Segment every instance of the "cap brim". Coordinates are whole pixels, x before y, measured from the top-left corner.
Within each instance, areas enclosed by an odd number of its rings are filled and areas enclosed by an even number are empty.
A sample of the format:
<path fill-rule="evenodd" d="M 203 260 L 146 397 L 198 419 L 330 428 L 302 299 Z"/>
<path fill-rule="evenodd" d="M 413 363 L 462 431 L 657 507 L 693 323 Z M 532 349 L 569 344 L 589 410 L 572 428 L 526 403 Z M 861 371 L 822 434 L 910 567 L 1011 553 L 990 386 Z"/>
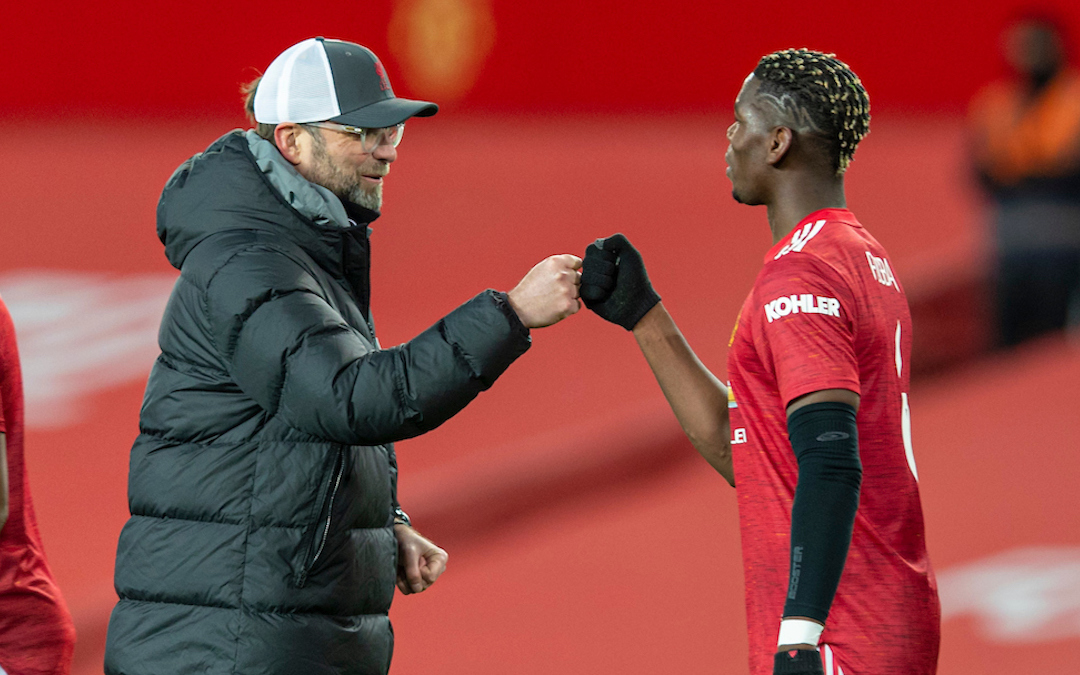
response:
<path fill-rule="evenodd" d="M 393 126 L 413 117 L 428 117 L 438 113 L 438 105 L 434 103 L 400 98 L 395 97 L 378 101 L 374 103 L 332 118 L 330 121 L 360 127 L 379 128 Z"/>

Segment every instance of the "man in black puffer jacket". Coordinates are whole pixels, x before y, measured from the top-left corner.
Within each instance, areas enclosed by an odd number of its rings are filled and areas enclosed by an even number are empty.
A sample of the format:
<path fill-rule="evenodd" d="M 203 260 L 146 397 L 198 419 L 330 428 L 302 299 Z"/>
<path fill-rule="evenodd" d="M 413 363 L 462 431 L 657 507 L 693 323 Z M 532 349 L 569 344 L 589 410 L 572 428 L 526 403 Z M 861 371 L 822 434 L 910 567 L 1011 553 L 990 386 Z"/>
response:
<path fill-rule="evenodd" d="M 556 255 L 537 264 L 510 293 L 484 291 L 402 346 L 380 349 L 369 313 L 368 224 L 378 216 L 382 185 L 408 117 L 434 115 L 435 104 L 396 98 L 375 55 L 357 44 L 316 38 L 295 45 L 274 60 L 248 100 L 258 128 L 228 133 L 179 167 L 167 183 L 158 206 L 158 231 L 169 260 L 181 272 L 161 324 L 160 355 L 150 375 L 129 467 L 129 519 L 120 536 L 114 577 L 119 600 L 110 619 L 105 664 L 108 675 L 242 674 L 247 675 L 382 675 L 389 670 L 393 641 L 388 612 L 396 585 L 405 593 L 426 589 L 445 568 L 446 553 L 412 529 L 396 498 L 397 468 L 392 442 L 430 431 L 463 408 L 530 347 L 529 329 L 549 325 L 578 311 L 579 258 Z"/>

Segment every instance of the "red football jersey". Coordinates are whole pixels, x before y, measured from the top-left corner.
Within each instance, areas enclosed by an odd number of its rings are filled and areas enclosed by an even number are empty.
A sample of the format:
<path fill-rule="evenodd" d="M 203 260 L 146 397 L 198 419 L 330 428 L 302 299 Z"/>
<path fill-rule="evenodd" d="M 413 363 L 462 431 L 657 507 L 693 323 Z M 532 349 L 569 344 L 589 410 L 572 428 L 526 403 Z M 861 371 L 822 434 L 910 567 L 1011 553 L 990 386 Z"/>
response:
<path fill-rule="evenodd" d="M 802 395 L 824 389 L 849 389 L 861 395 L 857 419 L 863 475 L 858 512 L 844 572 L 821 639 L 846 675 L 929 675 L 936 671 L 939 641 L 940 611 L 934 576 L 926 552 L 916 468 L 911 448 L 908 400 L 912 325 L 906 298 L 884 249 L 846 209 L 825 209 L 807 216 L 793 231 L 771 249 L 737 320 L 728 359 L 733 456 L 745 571 L 751 674 L 769 675 L 788 584 L 791 512 L 799 468 L 787 435 L 786 404 Z"/>
<path fill-rule="evenodd" d="M 31 502 L 23 455 L 23 392 L 21 371 L 13 324 L 5 304 L 0 298 L 0 431 L 5 434 L 9 487 L 9 516 L 0 533 L 0 668 L 12 675 L 65 675 L 70 671 L 75 635 L 71 618 L 46 562 Z"/>

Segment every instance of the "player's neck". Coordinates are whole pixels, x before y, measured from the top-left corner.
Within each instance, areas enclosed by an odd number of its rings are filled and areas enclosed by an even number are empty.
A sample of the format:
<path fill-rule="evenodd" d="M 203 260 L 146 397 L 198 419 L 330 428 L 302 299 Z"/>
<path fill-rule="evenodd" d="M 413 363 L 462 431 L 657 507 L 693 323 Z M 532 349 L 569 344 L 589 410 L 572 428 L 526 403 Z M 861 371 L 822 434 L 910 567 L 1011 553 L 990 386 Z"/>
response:
<path fill-rule="evenodd" d="M 819 210 L 829 208 L 846 208 L 846 200 L 842 178 L 825 181 L 814 181 L 794 182 L 778 189 L 774 200 L 767 204 L 768 220 L 775 244 L 785 237 L 807 216 Z"/>

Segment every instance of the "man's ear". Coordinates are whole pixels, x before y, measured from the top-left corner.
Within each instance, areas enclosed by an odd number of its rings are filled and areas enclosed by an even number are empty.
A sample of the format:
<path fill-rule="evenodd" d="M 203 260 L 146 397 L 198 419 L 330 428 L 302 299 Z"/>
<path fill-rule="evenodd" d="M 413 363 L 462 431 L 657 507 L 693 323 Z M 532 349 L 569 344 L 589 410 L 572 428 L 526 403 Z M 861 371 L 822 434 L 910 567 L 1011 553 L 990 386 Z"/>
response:
<path fill-rule="evenodd" d="M 274 132 L 274 141 L 279 151 L 283 157 L 293 165 L 298 165 L 301 160 L 300 140 L 299 140 L 302 130 L 297 124 L 291 123 L 283 123 L 277 125 Z"/>
<path fill-rule="evenodd" d="M 790 128 L 783 126 L 778 126 L 773 129 L 771 133 L 766 157 L 766 161 L 769 165 L 774 166 L 780 164 L 791 148 L 794 141 L 794 134 Z"/>

